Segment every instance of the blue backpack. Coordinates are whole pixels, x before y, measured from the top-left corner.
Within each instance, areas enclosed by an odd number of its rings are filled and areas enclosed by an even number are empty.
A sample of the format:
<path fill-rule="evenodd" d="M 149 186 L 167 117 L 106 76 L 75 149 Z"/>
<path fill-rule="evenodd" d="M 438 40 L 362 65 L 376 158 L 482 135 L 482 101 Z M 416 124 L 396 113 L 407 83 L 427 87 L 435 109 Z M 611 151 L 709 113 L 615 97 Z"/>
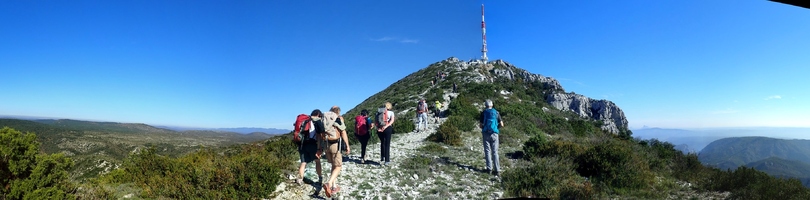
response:
<path fill-rule="evenodd" d="M 484 132 L 488 132 L 490 131 L 494 133 L 499 133 L 498 126 L 497 111 L 493 108 L 491 109 L 486 109 L 482 112 L 484 112 L 483 118 L 484 122 L 483 130 Z"/>

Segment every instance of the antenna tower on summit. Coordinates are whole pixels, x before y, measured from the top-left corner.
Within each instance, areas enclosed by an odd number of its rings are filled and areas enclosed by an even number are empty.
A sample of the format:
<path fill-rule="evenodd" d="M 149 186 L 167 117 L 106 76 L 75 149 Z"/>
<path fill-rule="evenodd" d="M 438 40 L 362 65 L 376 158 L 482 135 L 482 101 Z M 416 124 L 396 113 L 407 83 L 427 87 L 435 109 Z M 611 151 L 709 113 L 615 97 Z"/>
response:
<path fill-rule="evenodd" d="M 482 3 L 482 20 L 481 24 L 482 30 L 482 34 L 483 44 L 481 52 L 482 52 L 482 60 L 486 63 L 488 59 L 486 54 L 487 54 L 488 49 L 487 51 L 486 32 L 486 27 L 484 17 L 484 6 Z"/>

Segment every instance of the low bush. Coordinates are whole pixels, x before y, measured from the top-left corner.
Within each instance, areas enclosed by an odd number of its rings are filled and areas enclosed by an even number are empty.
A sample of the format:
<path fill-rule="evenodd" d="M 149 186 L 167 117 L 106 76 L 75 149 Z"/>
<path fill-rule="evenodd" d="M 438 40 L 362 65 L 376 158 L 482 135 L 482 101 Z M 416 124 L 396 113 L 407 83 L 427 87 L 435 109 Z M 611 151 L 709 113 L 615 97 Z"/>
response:
<path fill-rule="evenodd" d="M 101 177 L 102 182 L 117 184 L 126 184 L 131 183 L 142 189 L 140 196 L 148 198 L 205 199 L 242 199 L 263 198 L 269 195 L 282 180 L 281 173 L 285 170 L 291 170 L 297 149 L 295 145 L 285 135 L 272 138 L 266 142 L 234 146 L 219 152 L 212 149 L 201 149 L 196 152 L 177 158 L 173 158 L 157 154 L 154 147 L 143 150 L 130 156 L 121 167 Z"/>
<path fill-rule="evenodd" d="M 652 183 L 652 174 L 649 169 L 648 163 L 639 155 L 635 152 L 631 146 L 635 144 L 624 141 L 614 140 L 608 140 L 589 149 L 575 160 L 578 165 L 577 170 L 580 174 L 586 177 L 592 177 L 606 184 L 620 192 L 622 191 L 642 189 L 648 186 Z"/>
<path fill-rule="evenodd" d="M 464 132 L 472 131 L 475 127 L 475 119 L 471 118 L 466 118 L 459 116 L 451 116 L 443 123 L 448 123 L 452 124 L 456 127 L 461 131 L 466 131 Z"/>
<path fill-rule="evenodd" d="M 540 144 L 541 145 L 538 147 L 531 150 L 535 152 L 528 153 L 529 157 L 537 156 L 541 157 L 554 156 L 558 156 L 568 158 L 576 158 L 583 154 L 587 149 L 582 145 L 574 142 L 559 140 L 553 140 Z"/>
<path fill-rule="evenodd" d="M 420 151 L 423 152 L 436 155 L 445 155 L 443 154 L 447 153 L 447 149 L 436 143 L 430 142 L 425 145 L 421 147 L 420 146 Z"/>
<path fill-rule="evenodd" d="M 411 132 L 415 130 L 415 124 L 413 114 L 412 112 L 404 112 L 406 113 L 399 114 L 395 116 L 395 121 L 393 125 L 392 124 L 394 131 L 393 129 L 394 134 L 405 133 Z"/>
<path fill-rule="evenodd" d="M 461 133 L 455 125 L 450 123 L 443 123 L 439 128 L 439 130 L 432 134 L 428 136 L 427 140 L 430 141 L 448 144 L 449 145 L 458 146 L 462 145 Z"/>
<path fill-rule="evenodd" d="M 577 167 L 570 159 L 566 159 L 554 156 L 534 159 L 531 163 L 519 164 L 520 167 L 513 168 L 504 172 L 502 182 L 506 197 L 507 196 L 534 197 L 544 197 L 552 199 L 568 198 L 585 199 L 593 199 L 597 197 L 597 194 L 589 184 L 573 170 Z"/>

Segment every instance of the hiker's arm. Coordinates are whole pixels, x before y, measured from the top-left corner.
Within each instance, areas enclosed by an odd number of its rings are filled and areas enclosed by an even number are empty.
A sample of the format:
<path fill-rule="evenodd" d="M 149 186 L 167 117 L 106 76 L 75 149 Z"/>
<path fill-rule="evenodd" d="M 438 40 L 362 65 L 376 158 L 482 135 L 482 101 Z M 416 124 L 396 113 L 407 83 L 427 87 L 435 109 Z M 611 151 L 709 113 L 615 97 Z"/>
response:
<path fill-rule="evenodd" d="M 348 155 L 350 152 L 350 147 L 348 137 L 346 131 L 343 131 L 341 136 L 346 147 L 346 154 Z"/>
<path fill-rule="evenodd" d="M 346 130 L 345 121 L 341 115 L 340 118 L 340 122 L 342 123 L 334 123 L 334 126 L 339 129 L 339 130 L 344 131 Z"/>
<path fill-rule="evenodd" d="M 497 112 L 497 119 L 499 123 L 500 127 L 504 127 L 504 123 L 499 112 Z"/>
<path fill-rule="evenodd" d="M 391 127 L 393 123 L 394 123 L 396 119 L 395 115 L 392 115 L 389 121 L 386 125 L 386 129 L 387 127 Z"/>

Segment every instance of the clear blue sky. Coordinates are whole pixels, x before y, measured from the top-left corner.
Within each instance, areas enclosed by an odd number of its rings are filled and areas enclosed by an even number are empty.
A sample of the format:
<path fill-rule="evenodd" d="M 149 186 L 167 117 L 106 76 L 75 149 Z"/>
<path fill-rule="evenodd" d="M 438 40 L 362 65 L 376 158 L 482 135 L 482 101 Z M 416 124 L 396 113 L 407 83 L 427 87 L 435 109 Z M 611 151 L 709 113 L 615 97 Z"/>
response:
<path fill-rule="evenodd" d="M 503 59 L 529 71 L 559 79 L 566 90 L 617 103 L 625 112 L 633 129 L 643 126 L 678 128 L 761 126 L 810 126 L 810 10 L 762 0 L 750 1 L 471 1 L 452 0 L 430 1 L 54 1 L 0 1 L 0 114 L 201 127 L 256 127 L 289 128 L 296 114 L 338 105 L 347 110 L 401 78 L 430 64 L 454 56 L 466 60 L 480 55 L 480 3 L 486 3 L 490 59 Z"/>

